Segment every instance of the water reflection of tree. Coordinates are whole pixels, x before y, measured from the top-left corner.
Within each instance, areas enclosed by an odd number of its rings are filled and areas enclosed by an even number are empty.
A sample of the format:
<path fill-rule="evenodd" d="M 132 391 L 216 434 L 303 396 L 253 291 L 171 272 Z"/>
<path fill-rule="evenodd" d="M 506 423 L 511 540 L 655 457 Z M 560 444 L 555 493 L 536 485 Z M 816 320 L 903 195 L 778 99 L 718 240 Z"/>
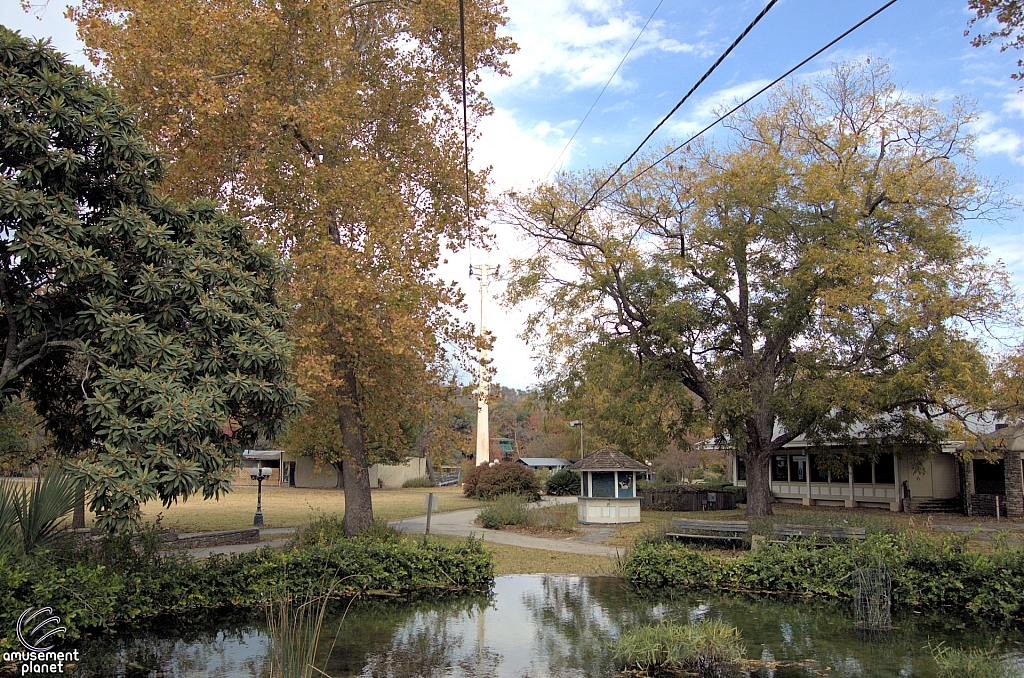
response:
<path fill-rule="evenodd" d="M 164 616 L 116 629 L 114 633 L 87 637 L 70 645 L 80 650 L 81 660 L 69 675 L 73 678 L 138 678 L 154 676 L 209 675 L 216 667 L 238 669 L 255 676 L 265 673 L 262 648 L 265 643 L 260 618 L 249 611 L 240 613 L 212 610 L 184 617 Z M 226 649 L 232 643 L 243 644 L 252 643 L 256 646 L 248 659 L 230 656 Z"/>
<path fill-rule="evenodd" d="M 450 668 L 460 666 L 469 676 L 494 676 L 500 657 L 486 648 L 479 653 L 475 651 L 475 638 L 468 638 L 465 630 L 490 601 L 484 596 L 475 596 L 409 603 L 375 603 L 352 609 L 341 626 L 327 669 L 329 675 L 357 675 L 367 678 L 398 678 L 420 676 L 451 675 Z M 327 633 L 321 643 L 322 653 L 330 648 L 341 615 L 335 615 L 324 624 Z"/>

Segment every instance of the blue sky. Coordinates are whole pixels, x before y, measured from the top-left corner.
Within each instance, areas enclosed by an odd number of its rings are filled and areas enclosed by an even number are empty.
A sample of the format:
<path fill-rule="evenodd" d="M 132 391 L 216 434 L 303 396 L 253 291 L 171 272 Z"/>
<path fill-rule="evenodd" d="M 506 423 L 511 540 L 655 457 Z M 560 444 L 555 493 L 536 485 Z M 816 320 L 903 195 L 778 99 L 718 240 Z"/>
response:
<path fill-rule="evenodd" d="M 512 77 L 485 77 L 484 88 L 496 106 L 495 115 L 481 125 L 481 137 L 474 148 L 474 165 L 492 165 L 495 190 L 526 186 L 545 177 L 573 132 L 656 6 L 659 0 L 506 0 L 509 22 L 506 29 L 521 48 L 510 60 Z M 979 118 L 973 129 L 980 173 L 1007 181 L 1010 193 L 1024 201 L 1024 95 L 1009 77 L 1022 53 L 973 48 L 963 34 L 969 19 L 965 0 L 901 0 L 796 75 L 807 78 L 827 69 L 832 61 L 869 56 L 888 60 L 896 81 L 911 93 L 935 97 L 942 105 L 963 94 L 977 101 Z M 663 0 L 653 19 L 560 162 L 561 167 L 579 169 L 617 163 L 626 156 L 760 10 L 766 1 L 720 0 Z M 654 146 L 709 122 L 713 106 L 745 97 L 792 66 L 883 4 L 883 0 L 781 0 L 650 144 Z M 523 388 L 534 380 L 529 350 L 517 336 L 522 320 L 522 310 L 492 309 L 489 322 L 498 339 L 494 356 L 500 383 Z M 42 20 L 25 14 L 16 0 L 0 0 L 0 22 L 27 34 L 53 38 L 54 44 L 77 62 L 84 62 L 73 28 L 62 16 L 64 3 L 52 0 L 41 11 Z M 1002 223 L 976 222 L 968 226 L 974 239 L 1006 263 L 1018 288 L 1024 288 L 1024 219 L 1020 213 Z M 525 246 L 498 225 L 498 247 L 490 253 L 473 252 L 474 264 L 485 258 L 495 265 L 523 252 Z M 469 253 L 454 257 L 441 273 L 464 284 L 473 318 L 479 313 L 476 288 L 465 276 Z"/>

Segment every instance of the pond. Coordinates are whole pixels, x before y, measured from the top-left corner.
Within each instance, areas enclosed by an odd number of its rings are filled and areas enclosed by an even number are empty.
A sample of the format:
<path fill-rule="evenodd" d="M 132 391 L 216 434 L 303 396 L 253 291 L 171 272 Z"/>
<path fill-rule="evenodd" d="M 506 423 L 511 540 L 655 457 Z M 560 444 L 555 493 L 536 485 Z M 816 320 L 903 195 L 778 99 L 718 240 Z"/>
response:
<path fill-rule="evenodd" d="M 333 678 L 356 676 L 368 678 L 445 677 L 607 677 L 617 673 L 607 647 L 625 627 L 666 619 L 679 621 L 719 617 L 740 629 L 750 658 L 764 661 L 754 676 L 780 678 L 822 676 L 858 678 L 934 677 L 928 646 L 940 642 L 959 647 L 997 647 L 1013 663 L 1024 655 L 1024 632 L 1000 627 L 983 627 L 970 620 L 941 615 L 899 614 L 894 632 L 870 637 L 852 628 L 849 605 L 830 601 L 691 593 L 668 600 L 638 596 L 623 581 L 611 578 L 535 575 L 497 577 L 491 595 L 416 602 L 376 601 L 354 604 L 343 619 L 343 606 L 329 616 L 321 646 L 325 653 L 334 641 L 326 671 Z M 259 615 L 217 614 L 187 620 L 162 620 L 112 635 L 78 642 L 83 661 L 72 675 L 83 678 L 116 676 L 126 678 L 262 678 L 268 676 L 265 627 Z"/>

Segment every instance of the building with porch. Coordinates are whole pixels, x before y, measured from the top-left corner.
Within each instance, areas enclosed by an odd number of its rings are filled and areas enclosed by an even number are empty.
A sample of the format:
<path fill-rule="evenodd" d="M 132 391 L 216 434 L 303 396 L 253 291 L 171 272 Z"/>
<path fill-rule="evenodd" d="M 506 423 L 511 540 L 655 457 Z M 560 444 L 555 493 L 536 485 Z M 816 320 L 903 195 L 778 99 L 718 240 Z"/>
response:
<path fill-rule="evenodd" d="M 263 485 L 319 489 L 332 489 L 338 487 L 338 472 L 332 465 L 326 464 L 317 465 L 312 458 L 295 456 L 281 450 L 245 450 L 243 454 L 243 459 L 233 481 L 237 485 L 253 485 L 257 483 L 250 478 L 250 471 L 255 468 L 269 468 L 273 471 Z M 426 458 L 413 457 L 400 465 L 388 465 L 374 464 L 369 467 L 370 484 L 372 488 L 383 487 L 401 487 L 406 480 L 427 476 Z"/>

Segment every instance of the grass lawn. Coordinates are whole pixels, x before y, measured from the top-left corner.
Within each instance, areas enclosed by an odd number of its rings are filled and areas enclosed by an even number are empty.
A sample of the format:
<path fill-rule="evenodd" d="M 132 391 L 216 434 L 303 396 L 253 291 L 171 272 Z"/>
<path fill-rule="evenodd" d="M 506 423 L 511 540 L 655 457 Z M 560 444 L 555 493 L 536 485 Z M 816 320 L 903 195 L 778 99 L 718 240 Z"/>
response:
<path fill-rule="evenodd" d="M 159 516 L 161 525 L 182 532 L 191 532 L 251 528 L 256 506 L 256 488 L 241 486 L 217 500 L 203 501 L 200 497 L 177 503 L 166 509 L 159 501 L 150 502 L 142 507 L 145 521 L 154 522 Z M 265 488 L 262 499 L 265 527 L 297 527 L 308 522 L 317 515 L 341 515 L 344 511 L 344 493 L 339 490 L 323 490 L 296 488 Z M 424 502 L 427 488 L 372 490 L 374 518 L 390 520 L 425 514 Z M 480 502 L 465 498 L 457 488 L 433 488 L 441 512 L 481 506 Z"/>
<path fill-rule="evenodd" d="M 565 574 L 588 575 L 616 575 L 617 563 L 613 557 L 581 555 L 525 548 L 515 546 L 485 542 L 485 548 L 492 553 L 495 563 L 495 575 L 522 574 Z M 461 543 L 465 538 L 445 535 L 431 535 L 427 538 L 444 543 Z M 418 536 L 409 535 L 408 539 L 423 539 L 422 535 Z"/>

